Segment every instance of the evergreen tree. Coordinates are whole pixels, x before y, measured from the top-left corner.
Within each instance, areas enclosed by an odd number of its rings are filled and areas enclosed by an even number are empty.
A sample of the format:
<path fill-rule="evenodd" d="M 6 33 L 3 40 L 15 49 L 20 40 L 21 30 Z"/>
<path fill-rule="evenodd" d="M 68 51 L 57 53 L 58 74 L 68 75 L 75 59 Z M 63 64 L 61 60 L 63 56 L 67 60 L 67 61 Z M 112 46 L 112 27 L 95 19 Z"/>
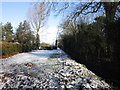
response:
<path fill-rule="evenodd" d="M 34 38 L 35 38 L 32 31 L 30 30 L 30 26 L 28 22 L 26 20 L 22 23 L 21 21 L 17 29 L 16 36 L 16 41 L 23 44 L 34 44 Z"/>
<path fill-rule="evenodd" d="M 14 41 L 14 37 L 13 28 L 10 22 L 7 22 L 6 24 L 2 26 L 2 41 L 5 41 L 10 42 Z"/>

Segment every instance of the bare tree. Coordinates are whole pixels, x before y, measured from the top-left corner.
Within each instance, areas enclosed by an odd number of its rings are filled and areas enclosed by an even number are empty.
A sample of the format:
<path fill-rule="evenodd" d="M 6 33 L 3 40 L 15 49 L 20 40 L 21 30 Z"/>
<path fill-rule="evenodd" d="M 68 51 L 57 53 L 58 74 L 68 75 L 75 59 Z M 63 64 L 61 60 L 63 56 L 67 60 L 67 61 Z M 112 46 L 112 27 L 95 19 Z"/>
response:
<path fill-rule="evenodd" d="M 53 5 L 56 12 L 57 10 L 57 14 L 58 14 L 62 12 L 66 15 L 67 15 L 67 18 L 69 15 L 70 19 L 72 16 L 72 19 L 81 15 L 87 15 L 91 13 L 95 13 L 93 14 L 97 13 L 104 14 L 107 18 L 112 19 L 115 17 L 120 17 L 120 1 L 118 0 L 102 0 L 98 1 L 92 0 L 88 2 L 66 2 L 56 3 L 52 3 L 55 5 Z"/>
<path fill-rule="evenodd" d="M 97 2 L 93 1 L 89 2 L 86 2 L 79 4 L 80 5 L 76 7 L 74 12 L 74 16 L 79 16 L 81 14 L 88 15 L 86 14 L 93 13 L 102 12 L 103 10 L 103 12 L 106 16 L 108 19 L 112 19 L 116 16 L 114 15 L 118 15 L 118 13 L 115 13 L 120 11 L 119 4 L 120 6 L 120 2 L 114 2 L 117 0 L 113 0 L 113 2 L 105 2 L 104 0 L 104 2 L 101 0 L 101 2 Z"/>
<path fill-rule="evenodd" d="M 76 20 L 78 17 L 78 21 L 79 20 L 78 16 L 79 18 L 82 14 L 84 16 L 93 15 L 89 17 L 92 19 L 90 20 L 95 20 L 93 19 L 97 16 L 93 14 L 97 14 L 99 17 L 100 15 L 101 14 L 106 16 L 105 28 L 104 32 L 105 31 L 106 40 L 108 45 L 107 48 L 108 56 L 113 56 L 111 55 L 112 51 L 111 52 L 112 48 L 112 47 L 115 48 L 112 45 L 115 41 L 112 38 L 112 34 L 115 33 L 113 29 L 110 29 L 114 27 L 112 27 L 112 23 L 113 23 L 115 19 L 119 19 L 120 17 L 120 1 L 118 0 L 108 0 L 110 1 L 104 0 L 100 0 L 99 2 L 97 1 L 92 0 L 89 2 L 79 2 L 75 3 L 77 2 L 72 3 L 70 2 L 63 4 L 59 3 L 61 4 L 61 7 L 57 10 L 61 12 L 61 11 L 65 12 L 67 9 L 71 9 L 71 11 L 72 12 L 68 13 L 68 18 L 70 18 L 72 20 Z M 71 7 L 74 5 L 75 5 L 75 7 Z"/>
<path fill-rule="evenodd" d="M 29 9 L 29 13 L 28 11 L 29 16 L 29 20 L 32 27 L 36 32 L 36 44 L 38 50 L 40 43 L 40 37 L 39 32 L 41 28 L 45 26 L 48 19 L 48 17 L 50 13 L 49 3 L 47 2 L 38 2 L 36 3 L 35 3 L 33 7 Z"/>

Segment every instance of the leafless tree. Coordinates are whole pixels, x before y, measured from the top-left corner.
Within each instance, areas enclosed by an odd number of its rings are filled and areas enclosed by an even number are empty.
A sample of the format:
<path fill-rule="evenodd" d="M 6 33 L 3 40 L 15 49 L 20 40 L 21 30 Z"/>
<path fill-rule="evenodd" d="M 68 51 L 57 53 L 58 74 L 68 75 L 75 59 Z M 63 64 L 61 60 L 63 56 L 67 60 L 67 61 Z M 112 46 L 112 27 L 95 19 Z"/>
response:
<path fill-rule="evenodd" d="M 48 17 L 50 14 L 50 10 L 49 5 L 51 5 L 47 2 L 38 2 L 34 4 L 32 8 L 29 9 L 28 13 L 29 17 L 28 15 L 29 19 L 29 21 L 32 27 L 36 32 L 36 45 L 37 43 L 39 48 L 40 40 L 39 33 L 40 29 L 46 25 L 48 18 Z"/>
<path fill-rule="evenodd" d="M 67 13 L 69 18 L 72 20 L 74 20 L 82 15 L 86 16 L 89 15 L 93 15 L 89 18 L 95 18 L 97 16 L 93 14 L 97 14 L 98 16 L 101 14 L 105 16 L 106 16 L 105 29 L 106 38 L 108 46 L 107 47 L 108 56 L 111 56 L 111 54 L 110 54 L 112 49 L 113 48 L 111 48 L 114 41 L 111 40 L 113 40 L 112 38 L 112 34 L 114 30 L 111 29 L 112 25 L 110 24 L 113 23 L 115 19 L 119 19 L 120 17 L 120 1 L 118 0 L 102 0 L 98 1 L 92 0 L 88 2 L 76 2 L 70 3 L 72 2 L 68 3 L 70 2 L 61 5 L 61 8 L 57 9 L 61 12 L 62 10 L 63 12 L 68 9 L 71 9 L 71 12 L 69 13 Z M 75 7 L 71 7 L 74 5 L 75 5 Z M 93 20 L 95 19 L 91 19 Z M 99 12 L 99 15 L 98 14 Z"/>

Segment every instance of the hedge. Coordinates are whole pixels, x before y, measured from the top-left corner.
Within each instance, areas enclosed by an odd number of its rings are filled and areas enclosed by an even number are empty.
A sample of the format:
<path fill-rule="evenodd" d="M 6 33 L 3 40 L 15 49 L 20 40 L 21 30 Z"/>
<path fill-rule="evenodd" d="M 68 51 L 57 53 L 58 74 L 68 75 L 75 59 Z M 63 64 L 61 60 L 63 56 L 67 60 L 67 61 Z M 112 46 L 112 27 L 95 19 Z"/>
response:
<path fill-rule="evenodd" d="M 8 56 L 13 55 L 20 52 L 26 52 L 30 51 L 35 47 L 33 45 L 27 44 L 20 44 L 7 42 L 0 42 L 0 56 Z"/>
<path fill-rule="evenodd" d="M 12 55 L 19 52 L 22 52 L 22 45 L 14 43 L 4 42 L 0 42 L 1 46 L 0 44 L 0 48 L 2 48 L 2 52 L 1 50 L 2 54 L 0 55 L 4 56 L 7 56 Z"/>

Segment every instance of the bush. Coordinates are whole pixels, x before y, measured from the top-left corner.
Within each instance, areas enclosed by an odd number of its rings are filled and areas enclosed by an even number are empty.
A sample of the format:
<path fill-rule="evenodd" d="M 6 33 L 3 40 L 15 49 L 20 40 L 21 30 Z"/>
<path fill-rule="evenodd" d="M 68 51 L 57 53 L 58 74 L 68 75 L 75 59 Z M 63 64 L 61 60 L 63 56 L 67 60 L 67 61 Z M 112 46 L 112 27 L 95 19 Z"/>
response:
<path fill-rule="evenodd" d="M 29 44 L 21 44 L 22 53 L 23 52 L 27 52 L 33 50 L 34 46 Z"/>
<path fill-rule="evenodd" d="M 4 42 L 0 42 L 1 46 L 0 47 L 2 47 L 2 54 L 0 55 L 5 56 L 7 56 L 12 55 L 19 52 L 22 52 L 21 46 L 22 47 L 20 44 L 12 43 Z"/>
<path fill-rule="evenodd" d="M 33 45 L 23 44 L 12 43 L 6 42 L 0 42 L 0 49 L 1 53 L 0 51 L 0 56 L 8 56 L 13 55 L 20 52 L 27 52 L 32 50 L 33 49 Z"/>

